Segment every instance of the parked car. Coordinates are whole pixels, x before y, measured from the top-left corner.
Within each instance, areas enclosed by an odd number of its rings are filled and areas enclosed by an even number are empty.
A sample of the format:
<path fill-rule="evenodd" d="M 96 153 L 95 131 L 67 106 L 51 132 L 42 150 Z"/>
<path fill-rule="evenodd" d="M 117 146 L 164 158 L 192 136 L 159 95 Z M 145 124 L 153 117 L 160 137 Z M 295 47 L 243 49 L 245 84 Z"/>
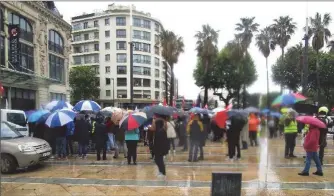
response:
<path fill-rule="evenodd" d="M 0 134 L 1 142 L 1 173 L 10 173 L 14 172 L 18 168 L 24 168 L 38 164 L 50 158 L 51 154 L 51 148 L 49 144 L 44 140 L 36 138 L 24 136 L 19 132 L 8 122 L 2 121 L 1 124 L 1 136 Z"/>
<path fill-rule="evenodd" d="M 8 122 L 13 123 L 14 128 L 22 134 L 22 135 L 27 136 L 29 135 L 29 127 L 27 123 L 27 119 L 24 111 L 20 110 L 2 109 L 0 111 L 1 119 L 0 117 L 1 121 L 5 121 Z"/>

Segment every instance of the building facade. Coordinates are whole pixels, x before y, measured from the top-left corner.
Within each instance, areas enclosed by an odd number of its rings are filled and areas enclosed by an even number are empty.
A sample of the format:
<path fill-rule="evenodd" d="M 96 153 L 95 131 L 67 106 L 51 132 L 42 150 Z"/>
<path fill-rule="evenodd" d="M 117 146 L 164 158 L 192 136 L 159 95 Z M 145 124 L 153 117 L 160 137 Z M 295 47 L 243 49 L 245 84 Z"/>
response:
<path fill-rule="evenodd" d="M 130 18 L 130 6 L 122 6 L 111 4 L 106 11 L 97 11 L 93 13 L 72 17 L 72 44 L 71 67 L 84 66 L 93 66 L 100 81 L 100 96 L 98 102 L 104 107 L 111 105 L 121 107 L 127 107 L 130 103 L 130 47 L 129 42 L 133 42 L 133 79 L 134 91 L 133 101 L 135 105 L 139 107 L 162 100 L 164 96 L 165 82 L 165 64 L 161 54 L 162 50 L 159 39 L 159 33 L 163 30 L 163 26 L 158 20 L 151 17 L 150 14 L 138 11 L 132 5 L 132 21 Z M 169 66 L 167 66 L 168 84 L 170 84 L 171 71 Z"/>
<path fill-rule="evenodd" d="M 70 53 L 71 29 L 71 25 L 66 22 L 59 13 L 57 9 L 52 1 L 0 1 L 0 8 L 1 16 L 0 21 L 0 50 L 0 80 L 5 89 L 5 92 L 1 100 L 1 108 L 7 107 L 13 109 L 30 110 L 39 108 L 52 100 L 69 100 L 70 91 L 68 83 L 69 57 Z"/>

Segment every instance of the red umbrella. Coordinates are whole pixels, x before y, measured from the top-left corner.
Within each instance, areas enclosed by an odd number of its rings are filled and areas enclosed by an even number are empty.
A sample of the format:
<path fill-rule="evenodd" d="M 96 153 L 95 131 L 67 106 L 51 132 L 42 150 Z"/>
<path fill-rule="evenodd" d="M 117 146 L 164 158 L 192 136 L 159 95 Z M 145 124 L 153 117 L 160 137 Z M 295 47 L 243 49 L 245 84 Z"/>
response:
<path fill-rule="evenodd" d="M 217 113 L 214 118 L 214 120 L 215 120 L 218 127 L 221 128 L 225 128 L 226 126 L 226 121 L 228 118 L 227 110 L 222 110 L 224 111 L 217 112 Z"/>
<path fill-rule="evenodd" d="M 326 128 L 326 125 L 320 120 L 312 116 L 300 116 L 296 118 L 297 121 L 302 123 L 311 125 L 315 126 L 319 128 Z"/>

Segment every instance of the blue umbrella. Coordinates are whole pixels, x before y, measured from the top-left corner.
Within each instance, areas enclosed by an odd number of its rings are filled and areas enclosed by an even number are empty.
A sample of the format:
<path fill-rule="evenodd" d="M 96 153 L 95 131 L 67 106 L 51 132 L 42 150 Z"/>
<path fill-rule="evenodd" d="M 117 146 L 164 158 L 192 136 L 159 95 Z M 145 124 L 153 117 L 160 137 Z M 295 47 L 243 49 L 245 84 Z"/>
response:
<path fill-rule="evenodd" d="M 47 119 L 45 123 L 48 127 L 52 128 L 59 127 L 63 126 L 73 121 L 76 115 L 76 113 L 70 110 L 64 109 L 60 110 L 59 110 L 51 114 Z"/>
<path fill-rule="evenodd" d="M 63 101 L 59 101 L 55 100 L 53 101 L 49 102 L 51 103 L 46 104 L 45 109 L 49 110 L 49 111 L 53 112 L 57 110 L 64 109 L 62 108 L 67 108 L 72 109 L 73 107 L 70 103 Z"/>
<path fill-rule="evenodd" d="M 261 113 L 266 114 L 270 112 L 270 110 L 266 108 L 262 110 Z"/>
<path fill-rule="evenodd" d="M 50 113 L 48 110 L 38 110 L 34 112 L 29 116 L 27 121 L 30 123 L 33 123 L 37 121 L 45 114 Z"/>
<path fill-rule="evenodd" d="M 207 114 L 210 112 L 206 109 L 203 109 L 198 107 L 194 107 L 190 109 L 189 112 L 193 113 L 202 114 Z"/>
<path fill-rule="evenodd" d="M 30 111 L 25 111 L 25 114 L 28 119 L 30 115 L 36 111 L 37 110 L 28 110 Z"/>
<path fill-rule="evenodd" d="M 45 123 L 47 119 L 51 114 L 52 113 L 47 113 L 43 115 L 36 121 L 36 124 L 40 124 Z"/>
<path fill-rule="evenodd" d="M 259 113 L 260 112 L 258 108 L 252 107 L 248 107 L 245 109 L 243 110 L 249 113 Z"/>
<path fill-rule="evenodd" d="M 173 113 L 172 109 L 169 107 L 164 106 L 160 105 L 155 105 L 154 107 L 153 105 L 149 111 L 149 116 L 151 113 L 160 115 L 165 116 L 171 116 Z"/>
<path fill-rule="evenodd" d="M 269 115 L 272 116 L 279 118 L 283 115 L 278 112 L 270 112 Z"/>
<path fill-rule="evenodd" d="M 79 101 L 76 105 L 75 103 L 74 110 L 79 111 L 91 111 L 98 112 L 101 108 L 99 104 L 94 101 L 88 100 L 81 100 L 83 101 Z"/>

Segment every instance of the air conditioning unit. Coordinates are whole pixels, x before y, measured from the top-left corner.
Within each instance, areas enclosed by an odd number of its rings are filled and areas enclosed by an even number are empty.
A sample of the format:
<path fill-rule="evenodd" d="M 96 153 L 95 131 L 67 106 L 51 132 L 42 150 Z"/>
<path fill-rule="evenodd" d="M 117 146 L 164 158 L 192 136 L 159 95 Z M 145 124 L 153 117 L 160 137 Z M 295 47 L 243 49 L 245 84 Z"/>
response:
<path fill-rule="evenodd" d="M 122 98 L 122 95 L 118 95 L 118 98 Z"/>

